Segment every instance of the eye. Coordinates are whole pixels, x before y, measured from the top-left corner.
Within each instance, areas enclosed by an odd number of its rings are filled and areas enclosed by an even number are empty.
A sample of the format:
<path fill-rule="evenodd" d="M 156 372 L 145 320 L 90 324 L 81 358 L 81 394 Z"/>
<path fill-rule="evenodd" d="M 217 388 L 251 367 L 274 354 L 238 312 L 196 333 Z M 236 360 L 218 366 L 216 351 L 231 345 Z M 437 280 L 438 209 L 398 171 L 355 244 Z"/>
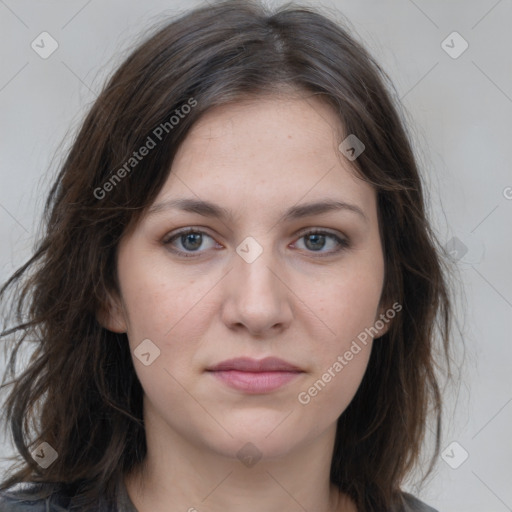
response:
<path fill-rule="evenodd" d="M 197 228 L 189 227 L 171 235 L 163 240 L 163 244 L 167 246 L 171 246 L 171 251 L 181 256 L 188 257 L 194 257 L 195 255 L 190 253 L 201 253 L 200 248 L 206 249 L 214 247 L 216 243 L 213 238 L 203 231 Z M 348 248 L 351 245 L 348 239 L 340 237 L 336 234 L 320 230 L 310 230 L 301 234 L 299 241 L 304 239 L 304 245 L 307 252 L 317 253 L 321 256 L 326 256 L 334 254 Z M 205 238 L 211 240 L 210 247 L 204 247 Z M 331 246 L 331 250 L 324 251 L 323 248 Z M 176 244 L 181 245 L 181 248 L 175 249 Z"/>
<path fill-rule="evenodd" d="M 185 249 L 185 251 L 171 248 L 172 251 L 180 255 L 187 257 L 194 256 L 186 252 L 199 252 L 198 250 L 203 244 L 205 237 L 213 241 L 213 238 L 211 237 L 203 231 L 195 228 L 187 228 L 176 233 L 169 238 L 164 239 L 163 244 L 171 246 L 176 242 L 180 243 L 181 247 Z"/>
<path fill-rule="evenodd" d="M 309 252 L 313 252 L 320 253 L 321 256 L 325 256 L 334 254 L 346 249 L 350 246 L 348 239 L 339 237 L 338 235 L 326 231 L 318 230 L 311 230 L 302 234 L 299 241 L 304 239 L 304 245 Z M 325 251 L 321 250 L 330 245 L 333 249 Z M 325 242 L 330 240 L 330 244 Z"/>

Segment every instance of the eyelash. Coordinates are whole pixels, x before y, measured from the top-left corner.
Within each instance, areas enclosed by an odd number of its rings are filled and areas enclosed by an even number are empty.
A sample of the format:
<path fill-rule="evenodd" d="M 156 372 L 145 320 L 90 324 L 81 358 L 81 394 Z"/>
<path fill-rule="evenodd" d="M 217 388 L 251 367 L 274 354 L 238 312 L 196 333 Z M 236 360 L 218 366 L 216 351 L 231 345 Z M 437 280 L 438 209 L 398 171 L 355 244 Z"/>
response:
<path fill-rule="evenodd" d="M 341 238 L 335 234 L 328 231 L 316 229 L 314 229 L 300 233 L 299 239 L 303 238 L 309 235 L 319 234 L 320 235 L 326 235 L 334 240 L 338 244 L 338 248 L 329 252 L 324 253 L 315 251 L 307 251 L 311 253 L 317 253 L 317 257 L 326 257 L 331 256 L 349 248 L 350 244 L 349 240 L 345 238 Z M 205 235 L 213 239 L 210 235 L 204 231 L 193 227 L 189 227 L 172 234 L 172 236 L 165 237 L 162 243 L 166 246 L 170 245 L 175 240 L 184 235 L 192 233 Z M 186 252 L 174 249 L 170 249 L 173 253 L 187 258 L 195 257 L 205 251 L 200 251 Z"/>

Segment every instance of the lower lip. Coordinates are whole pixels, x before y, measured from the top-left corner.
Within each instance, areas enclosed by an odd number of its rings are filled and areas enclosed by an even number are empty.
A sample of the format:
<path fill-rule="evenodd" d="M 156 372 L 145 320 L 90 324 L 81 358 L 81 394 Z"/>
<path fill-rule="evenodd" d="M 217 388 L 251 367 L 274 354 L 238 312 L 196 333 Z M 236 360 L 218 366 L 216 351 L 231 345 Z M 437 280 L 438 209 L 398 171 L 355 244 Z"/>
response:
<path fill-rule="evenodd" d="M 233 370 L 217 371 L 210 372 L 216 377 L 232 388 L 252 394 L 272 392 L 280 388 L 301 374 L 303 372 L 274 371 L 270 372 L 249 372 Z"/>

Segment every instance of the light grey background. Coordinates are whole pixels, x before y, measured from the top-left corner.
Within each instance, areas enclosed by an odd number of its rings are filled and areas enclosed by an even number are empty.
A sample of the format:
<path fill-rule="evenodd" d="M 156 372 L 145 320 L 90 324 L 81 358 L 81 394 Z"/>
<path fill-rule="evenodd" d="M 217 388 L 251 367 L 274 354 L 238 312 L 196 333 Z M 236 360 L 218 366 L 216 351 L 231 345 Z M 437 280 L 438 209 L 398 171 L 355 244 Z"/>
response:
<path fill-rule="evenodd" d="M 433 479 L 421 490 L 411 482 L 407 487 L 441 512 L 503 512 L 512 510 L 512 444 L 510 440 L 512 417 L 512 394 L 510 324 L 512 309 L 511 239 L 512 191 L 511 151 L 512 119 L 512 32 L 512 2 L 508 0 L 413 0 L 333 0 L 320 2 L 325 8 L 336 9 L 348 18 L 357 34 L 392 77 L 410 119 L 417 153 L 429 187 L 430 209 L 435 227 L 443 245 L 456 236 L 467 249 L 466 255 L 454 254 L 466 292 L 457 305 L 466 349 L 465 364 L 458 389 L 449 388 L 446 428 L 442 444 L 447 462 L 458 462 L 465 449 L 470 457 L 455 470 L 440 456 Z M 4 280 L 27 258 L 38 229 L 43 202 L 60 157 L 50 163 L 66 133 L 75 129 L 95 98 L 101 84 L 142 30 L 165 14 L 174 14 L 199 2 L 151 0 L 56 1 L 0 0 L 0 33 L 2 64 L 0 71 L 0 282 Z M 42 31 L 48 31 L 60 46 L 48 59 L 42 59 L 29 45 Z M 440 44 L 455 30 L 469 43 L 468 49 L 457 58 L 450 57 Z M 451 36 L 447 42 L 453 52 L 461 48 L 461 41 Z M 1 456 L 11 452 L 8 439 L 0 447 Z M 463 340 L 457 336 L 454 342 L 461 346 Z"/>

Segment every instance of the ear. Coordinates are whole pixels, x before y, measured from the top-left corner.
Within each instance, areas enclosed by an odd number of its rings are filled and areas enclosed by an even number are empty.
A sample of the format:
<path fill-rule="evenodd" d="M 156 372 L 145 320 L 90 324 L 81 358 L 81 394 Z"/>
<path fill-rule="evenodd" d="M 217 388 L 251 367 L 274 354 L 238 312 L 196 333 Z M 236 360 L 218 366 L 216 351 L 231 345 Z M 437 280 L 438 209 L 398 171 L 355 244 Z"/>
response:
<path fill-rule="evenodd" d="M 119 295 L 108 292 L 106 302 L 99 309 L 96 314 L 97 321 L 105 328 L 116 333 L 125 333 L 127 329 L 126 313 Z"/>
<path fill-rule="evenodd" d="M 374 340 L 378 339 L 388 332 L 391 326 L 398 311 L 399 311 L 403 308 L 396 302 L 392 305 L 384 306 L 380 307 L 374 323 L 374 328 L 379 332 L 374 336 Z"/>

